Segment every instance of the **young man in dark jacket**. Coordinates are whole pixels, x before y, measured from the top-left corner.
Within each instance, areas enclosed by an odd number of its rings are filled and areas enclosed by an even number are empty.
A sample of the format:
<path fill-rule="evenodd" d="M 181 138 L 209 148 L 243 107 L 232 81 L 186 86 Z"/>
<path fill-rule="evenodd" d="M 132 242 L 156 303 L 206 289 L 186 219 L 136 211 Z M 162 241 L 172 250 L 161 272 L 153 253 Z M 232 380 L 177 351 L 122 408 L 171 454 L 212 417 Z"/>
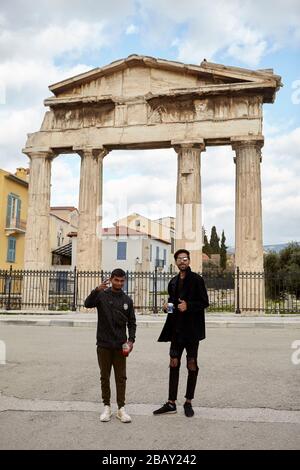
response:
<path fill-rule="evenodd" d="M 183 351 L 186 348 L 188 375 L 185 399 L 184 409 L 186 417 L 192 417 L 194 413 L 191 402 L 193 398 L 197 380 L 198 370 L 197 359 L 199 342 L 205 338 L 205 321 L 204 310 L 209 304 L 206 288 L 202 277 L 196 273 L 192 272 L 190 266 L 190 252 L 184 249 L 180 249 L 174 255 L 175 260 L 180 272 L 169 282 L 168 289 L 169 298 L 168 302 L 173 304 L 173 312 L 169 312 L 164 326 L 158 341 L 161 342 L 171 341 L 170 352 L 169 395 L 168 401 L 160 408 L 154 411 L 153 414 L 176 413 L 177 409 L 176 404 L 179 378 L 180 362 Z M 167 304 L 164 304 L 164 310 L 167 311 Z"/>
<path fill-rule="evenodd" d="M 98 314 L 97 335 L 97 353 L 101 376 L 101 383 L 102 397 L 104 405 L 104 410 L 100 417 L 101 422 L 110 421 L 112 414 L 110 404 L 111 391 L 110 388 L 110 379 L 111 369 L 113 366 L 115 376 L 117 396 L 118 411 L 116 415 L 122 422 L 126 423 L 131 422 L 131 417 L 125 412 L 126 370 L 126 357 L 122 351 L 123 345 L 127 342 L 128 352 L 131 352 L 135 340 L 136 326 L 136 321 L 132 299 L 126 295 L 122 289 L 125 282 L 125 272 L 121 269 L 115 269 L 112 273 L 110 279 L 106 280 L 98 287 L 92 291 L 85 301 L 85 308 L 92 308 L 97 307 Z M 126 326 L 128 327 L 128 341 L 127 341 Z M 107 288 L 110 281 L 111 287 Z"/>

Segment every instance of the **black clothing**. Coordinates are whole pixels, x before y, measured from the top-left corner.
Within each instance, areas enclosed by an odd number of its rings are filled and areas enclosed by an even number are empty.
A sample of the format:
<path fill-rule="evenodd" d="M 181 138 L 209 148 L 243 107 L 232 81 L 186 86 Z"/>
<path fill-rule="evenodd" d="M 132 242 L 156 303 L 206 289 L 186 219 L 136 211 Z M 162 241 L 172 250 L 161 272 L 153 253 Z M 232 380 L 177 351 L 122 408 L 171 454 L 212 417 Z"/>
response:
<path fill-rule="evenodd" d="M 181 342 L 172 342 L 170 349 L 170 358 L 178 358 L 178 363 L 177 367 L 170 367 L 169 380 L 169 395 L 168 399 L 172 401 L 177 400 L 177 396 L 179 379 L 179 374 L 181 362 L 181 357 L 184 349 L 186 349 L 187 355 L 186 354 L 187 361 L 188 375 L 185 399 L 193 399 L 197 381 L 198 371 L 197 358 L 198 352 L 199 340 L 194 342 L 185 343 Z M 189 359 L 193 359 L 194 361 L 195 370 L 190 369 L 189 362 L 188 364 Z"/>
<path fill-rule="evenodd" d="M 190 417 L 192 417 L 194 415 L 194 411 L 192 407 L 191 403 L 187 402 L 184 404 L 184 408 L 185 416 Z"/>
<path fill-rule="evenodd" d="M 202 277 L 196 273 L 192 272 L 188 266 L 186 274 L 181 287 L 180 277 L 179 274 L 170 280 L 168 287 L 169 296 L 168 301 L 174 304 L 174 313 L 168 313 L 166 321 L 158 340 L 160 342 L 165 342 L 175 340 L 180 340 L 184 342 L 202 341 L 205 337 L 205 324 L 204 309 L 209 306 L 209 301 L 205 285 Z M 187 302 L 187 310 L 183 312 L 178 311 L 179 298 Z"/>
<path fill-rule="evenodd" d="M 176 404 L 173 404 L 169 402 L 166 402 L 162 407 L 154 411 L 153 412 L 154 415 L 167 414 L 165 413 L 172 414 L 173 414 L 177 412 L 177 409 Z"/>
<path fill-rule="evenodd" d="M 97 307 L 98 316 L 97 333 L 97 345 L 103 348 L 120 349 L 123 343 L 127 341 L 126 326 L 128 327 L 129 336 L 128 341 L 135 342 L 136 322 L 132 299 L 121 290 L 119 292 L 115 292 L 110 288 L 103 290 L 93 290 L 90 295 L 86 298 L 84 306 L 87 308 L 92 308 Z"/>

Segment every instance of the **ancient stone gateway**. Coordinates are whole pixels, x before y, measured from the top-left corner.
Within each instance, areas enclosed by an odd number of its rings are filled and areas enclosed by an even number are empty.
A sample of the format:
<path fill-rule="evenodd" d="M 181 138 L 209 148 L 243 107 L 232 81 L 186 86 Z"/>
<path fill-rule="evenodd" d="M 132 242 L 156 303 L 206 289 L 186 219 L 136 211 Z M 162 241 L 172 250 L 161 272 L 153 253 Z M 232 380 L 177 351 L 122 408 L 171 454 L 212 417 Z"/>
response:
<path fill-rule="evenodd" d="M 29 135 L 24 152 L 30 159 L 29 211 L 26 236 L 25 269 L 48 269 L 50 265 L 49 232 L 49 220 L 51 165 L 53 158 L 62 153 L 78 153 L 81 157 L 77 267 L 86 270 L 101 270 L 102 171 L 103 159 L 112 149 L 133 149 L 174 148 L 178 156 L 177 201 L 176 221 L 177 247 L 185 247 L 191 251 L 192 266 L 195 271 L 202 271 L 201 244 L 201 154 L 207 146 L 220 145 L 231 145 L 235 151 L 236 177 L 235 245 L 236 253 L 236 266 L 242 271 L 263 272 L 263 262 L 260 162 L 263 142 L 262 127 L 262 104 L 273 102 L 277 91 L 281 85 L 281 79 L 269 69 L 256 71 L 210 63 L 204 60 L 200 65 L 191 65 L 144 56 L 132 55 L 126 58 L 49 86 L 53 96 L 45 100 L 44 104 L 50 108 L 45 115 L 40 131 Z"/>

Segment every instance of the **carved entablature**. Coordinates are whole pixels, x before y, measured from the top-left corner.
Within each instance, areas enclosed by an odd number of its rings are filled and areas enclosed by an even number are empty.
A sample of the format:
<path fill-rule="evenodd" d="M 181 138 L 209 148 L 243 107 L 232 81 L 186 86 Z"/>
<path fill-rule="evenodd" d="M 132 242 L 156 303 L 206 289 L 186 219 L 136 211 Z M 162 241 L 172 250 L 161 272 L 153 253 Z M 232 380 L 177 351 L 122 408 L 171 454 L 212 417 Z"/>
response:
<path fill-rule="evenodd" d="M 144 56 L 133 55 L 129 57 L 64 80 L 49 87 L 53 95 L 43 103 L 51 109 L 46 112 L 41 131 L 29 135 L 26 146 L 40 148 L 49 147 L 58 148 L 79 146 L 88 139 L 90 145 L 98 146 L 99 142 L 107 147 L 148 148 L 168 147 L 172 139 L 196 139 L 200 135 L 211 145 L 229 144 L 231 137 L 250 134 L 256 135 L 262 134 L 262 104 L 274 101 L 276 93 L 281 85 L 281 78 L 274 74 L 272 70 L 252 70 L 235 67 L 229 67 L 204 61 L 198 66 Z"/>
<path fill-rule="evenodd" d="M 237 119 L 246 118 L 261 118 L 262 100 L 261 96 L 227 97 L 216 97 L 193 99 L 189 98 L 185 99 L 175 100 L 171 98 L 150 100 L 148 102 L 148 124 L 179 122 L 193 122 L 200 121 Z"/>
<path fill-rule="evenodd" d="M 41 130 L 59 130 L 76 129 L 88 127 L 110 127 L 114 125 L 114 109 L 115 107 L 113 103 L 99 104 L 92 104 L 78 105 L 55 107 L 48 113 L 44 121 Z"/>

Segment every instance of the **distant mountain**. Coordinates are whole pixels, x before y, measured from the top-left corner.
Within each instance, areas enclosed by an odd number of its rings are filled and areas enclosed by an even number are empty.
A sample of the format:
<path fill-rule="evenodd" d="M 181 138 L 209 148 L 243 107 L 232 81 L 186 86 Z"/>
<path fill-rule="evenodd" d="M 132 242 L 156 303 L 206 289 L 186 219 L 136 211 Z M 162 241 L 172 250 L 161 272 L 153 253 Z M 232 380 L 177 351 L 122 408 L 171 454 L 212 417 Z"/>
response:
<path fill-rule="evenodd" d="M 283 244 L 265 245 L 263 246 L 265 252 L 269 252 L 273 251 L 277 253 L 288 246 L 288 243 L 281 243 Z M 228 254 L 232 254 L 235 252 L 235 248 L 233 247 L 228 247 L 228 251 L 227 249 Z M 298 243 L 300 243 L 299 241 Z"/>
<path fill-rule="evenodd" d="M 264 245 L 264 251 L 266 252 L 270 252 L 272 251 L 277 253 L 288 246 L 288 243 L 281 243 L 283 244 L 266 245 Z"/>

